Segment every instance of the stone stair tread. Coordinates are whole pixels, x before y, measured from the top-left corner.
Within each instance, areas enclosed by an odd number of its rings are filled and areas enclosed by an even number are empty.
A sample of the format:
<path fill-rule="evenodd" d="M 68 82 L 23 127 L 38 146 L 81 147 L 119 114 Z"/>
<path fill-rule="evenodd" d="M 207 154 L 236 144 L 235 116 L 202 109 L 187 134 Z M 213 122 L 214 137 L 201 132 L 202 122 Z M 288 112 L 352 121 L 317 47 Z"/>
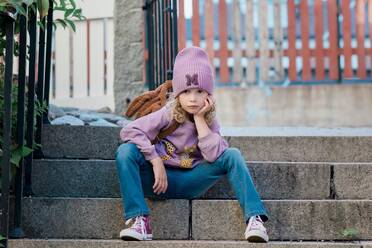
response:
<path fill-rule="evenodd" d="M 9 242 L 10 247 L 17 248 L 44 248 L 53 246 L 55 248 L 69 247 L 74 248 L 103 248 L 101 247 L 110 248 L 129 247 L 134 248 L 139 247 L 150 248 L 161 247 L 168 248 L 166 247 L 175 248 L 181 247 L 204 248 L 212 247 L 219 248 L 225 248 L 256 247 L 274 247 L 287 248 L 297 247 L 316 248 L 320 247 L 347 248 L 351 247 L 360 248 L 368 248 L 372 247 L 372 241 L 353 242 L 315 241 L 271 241 L 266 244 L 249 243 L 246 241 L 226 240 L 222 241 L 188 240 L 159 240 L 140 242 L 131 242 L 114 239 L 105 240 L 89 239 L 25 239 L 18 240 L 14 239 L 10 239 Z"/>
<path fill-rule="evenodd" d="M 309 128 L 274 128 L 268 127 L 259 129 L 246 128 L 239 130 L 231 131 L 229 137 L 229 131 L 223 131 L 222 133 L 228 141 L 231 147 L 236 147 L 240 149 L 247 160 L 261 161 L 309 161 L 368 162 L 372 161 L 372 154 L 368 151 L 372 144 L 372 128 L 363 129 L 355 128 L 333 128 L 329 129 Z M 121 143 L 119 133 L 121 128 L 113 127 L 103 127 L 81 126 L 45 125 L 43 128 L 42 142 L 44 155 L 51 158 L 94 158 L 113 159 L 118 145 Z M 249 132 L 243 136 L 245 132 Z"/>
<path fill-rule="evenodd" d="M 372 163 L 346 163 L 314 162 L 310 163 L 304 162 L 288 162 L 248 161 L 248 166 L 257 189 L 262 199 L 326 199 L 332 196 L 339 199 L 361 199 L 372 198 Z M 97 159 L 89 160 L 55 159 L 39 159 L 34 161 L 33 170 L 33 189 L 36 196 L 62 196 L 85 197 L 120 197 L 119 182 L 116 170 L 115 160 L 103 160 Z M 214 198 L 229 199 L 236 197 L 226 177 L 224 177 L 219 181 L 200 198 Z"/>

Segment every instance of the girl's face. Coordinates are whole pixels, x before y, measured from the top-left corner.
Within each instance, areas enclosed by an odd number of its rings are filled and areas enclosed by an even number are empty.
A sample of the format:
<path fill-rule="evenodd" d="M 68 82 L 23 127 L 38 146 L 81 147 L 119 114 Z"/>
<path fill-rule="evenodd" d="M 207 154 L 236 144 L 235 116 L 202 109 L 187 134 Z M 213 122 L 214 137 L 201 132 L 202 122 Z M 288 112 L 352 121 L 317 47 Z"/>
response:
<path fill-rule="evenodd" d="M 204 107 L 205 103 L 205 99 L 207 98 L 208 94 L 207 92 L 201 89 L 195 88 L 191 89 L 189 89 L 182 92 L 179 96 L 179 101 L 183 109 L 190 114 L 194 114 L 198 113 L 201 108 Z"/>

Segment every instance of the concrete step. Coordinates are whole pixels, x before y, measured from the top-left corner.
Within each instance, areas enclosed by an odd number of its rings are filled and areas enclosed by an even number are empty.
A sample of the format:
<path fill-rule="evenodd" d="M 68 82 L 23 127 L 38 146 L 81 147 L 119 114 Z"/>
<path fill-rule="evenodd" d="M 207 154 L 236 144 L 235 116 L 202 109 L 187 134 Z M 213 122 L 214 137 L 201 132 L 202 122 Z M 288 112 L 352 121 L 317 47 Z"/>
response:
<path fill-rule="evenodd" d="M 361 240 L 372 239 L 372 200 L 265 200 L 264 203 L 268 210 L 270 219 L 265 225 L 271 240 L 349 240 L 349 237 L 343 236 L 342 232 L 350 228 L 356 229 L 357 233 L 353 239 Z M 118 238 L 119 231 L 124 227 L 123 213 L 121 199 L 109 198 L 50 198 L 35 197 L 23 199 L 23 228 L 28 238 L 107 239 Z M 244 239 L 243 233 L 245 229 L 242 212 L 237 200 L 173 200 L 157 201 L 147 200 L 151 211 L 153 231 L 155 239 L 182 239 L 209 240 L 239 240 Z"/>
<path fill-rule="evenodd" d="M 331 129 L 323 128 L 223 128 L 221 132 L 229 142 L 230 146 L 239 148 L 247 160 L 252 161 L 283 161 L 332 162 L 372 162 L 372 153 L 369 151 L 372 146 L 372 128 L 335 128 Z M 48 158 L 88 158 L 113 159 L 116 149 L 120 143 L 119 135 L 120 127 L 69 126 L 60 126 L 44 125 L 42 141 L 44 155 Z"/>
<path fill-rule="evenodd" d="M 372 248 L 372 242 L 368 241 L 355 243 L 356 242 L 270 242 L 266 244 L 261 244 L 249 243 L 246 241 L 205 241 L 183 240 L 159 240 L 155 241 L 133 242 L 118 240 L 80 240 L 68 239 L 64 240 L 58 239 L 51 239 L 47 240 L 37 239 L 26 239 L 22 240 L 9 240 L 9 247 L 14 248 L 45 248 L 49 247 L 58 248 L 103 248 L 117 248 L 121 247 L 140 248 L 184 248 L 241 248 L 245 247 L 256 248 L 268 247 L 279 248 L 295 248 L 299 247 L 308 248 L 317 248 L 321 247 L 330 248 Z"/>
<path fill-rule="evenodd" d="M 348 239 L 342 234 L 345 229 L 354 228 L 357 232 L 357 239 L 372 239 L 372 200 L 361 200 L 357 201 L 351 200 L 270 200 L 272 201 L 264 201 L 270 216 L 270 220 L 267 224 L 268 233 L 272 240 L 343 240 Z M 192 202 L 192 228 L 193 238 L 197 240 L 201 239 L 224 240 L 242 239 L 243 235 L 241 231 L 245 228 L 245 223 L 241 219 L 242 212 L 238 202 L 230 200 L 196 200 Z"/>
<path fill-rule="evenodd" d="M 326 199 L 330 198 L 343 199 L 372 199 L 372 163 L 311 163 L 289 162 L 247 162 L 248 166 L 258 191 L 262 199 Z M 34 192 L 37 196 L 72 197 L 120 197 L 119 183 L 114 160 L 78 160 L 56 159 L 34 160 L 32 183 Z M 236 197 L 225 176 L 209 190 L 202 198 L 232 199 Z"/>

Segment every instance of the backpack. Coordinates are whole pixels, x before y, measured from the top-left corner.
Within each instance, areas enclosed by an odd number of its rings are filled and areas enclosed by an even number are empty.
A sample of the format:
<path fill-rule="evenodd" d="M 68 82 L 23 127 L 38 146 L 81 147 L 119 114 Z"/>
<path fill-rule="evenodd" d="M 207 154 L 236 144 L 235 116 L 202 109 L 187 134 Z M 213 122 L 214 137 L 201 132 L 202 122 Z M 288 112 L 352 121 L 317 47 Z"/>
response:
<path fill-rule="evenodd" d="M 172 88 L 172 80 L 168 80 L 159 86 L 155 89 L 144 93 L 138 96 L 130 103 L 126 112 L 125 116 L 130 118 L 134 116 L 135 119 L 137 119 L 148 114 L 155 112 L 162 108 L 166 103 L 169 96 L 168 93 Z M 174 132 L 180 125 L 177 121 L 172 120 L 171 125 L 167 128 L 161 130 L 154 140 L 151 141 L 152 145 Z"/>

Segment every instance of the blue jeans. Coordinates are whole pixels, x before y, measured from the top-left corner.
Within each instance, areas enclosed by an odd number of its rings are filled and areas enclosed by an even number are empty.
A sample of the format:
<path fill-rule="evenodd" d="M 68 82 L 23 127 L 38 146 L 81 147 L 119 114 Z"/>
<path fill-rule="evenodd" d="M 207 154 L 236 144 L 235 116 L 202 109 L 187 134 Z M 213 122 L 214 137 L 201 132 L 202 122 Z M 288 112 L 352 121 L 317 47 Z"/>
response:
<path fill-rule="evenodd" d="M 167 175 L 168 186 L 165 193 L 156 194 L 153 192 L 154 176 L 153 169 L 151 163 L 146 160 L 135 144 L 129 143 L 124 143 L 119 146 L 115 156 L 118 174 L 120 182 L 120 189 L 122 196 L 125 214 L 123 215 L 127 219 L 141 215 L 149 215 L 149 209 L 145 201 L 145 197 L 159 199 L 191 199 L 200 197 L 224 175 L 226 174 L 244 213 L 245 222 L 252 216 L 259 215 L 263 221 L 268 221 L 268 216 L 266 210 L 256 190 L 245 161 L 239 150 L 235 148 L 228 148 L 214 163 L 202 162 L 192 169 L 182 169 L 165 167 Z"/>

